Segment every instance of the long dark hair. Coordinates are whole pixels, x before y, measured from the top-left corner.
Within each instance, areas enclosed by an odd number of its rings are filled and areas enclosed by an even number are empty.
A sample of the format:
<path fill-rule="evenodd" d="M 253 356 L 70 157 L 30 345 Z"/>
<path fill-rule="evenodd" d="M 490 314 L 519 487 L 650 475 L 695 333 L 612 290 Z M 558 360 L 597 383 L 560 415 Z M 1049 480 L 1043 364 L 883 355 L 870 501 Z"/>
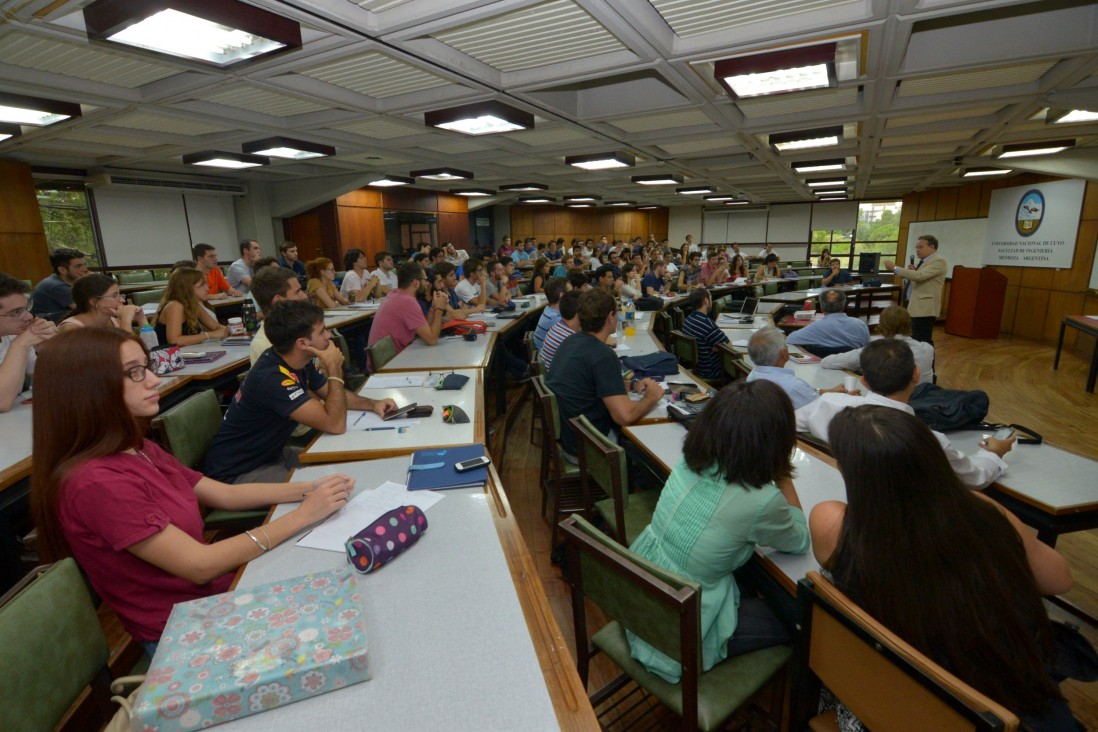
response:
<path fill-rule="evenodd" d="M 846 485 L 848 502 L 838 543 L 828 567 L 837 585 L 875 618 L 942 666 L 983 693 L 1019 713 L 1039 714 L 1050 699 L 1062 698 L 1047 674 L 1045 660 L 1051 657 L 1051 630 L 1020 536 L 995 506 L 972 494 L 957 477 L 936 438 L 922 422 L 903 411 L 881 406 L 846 408 L 830 422 L 829 441 Z"/>
<path fill-rule="evenodd" d="M 52 562 L 71 554 L 58 520 L 58 505 L 64 482 L 71 472 L 90 459 L 115 454 L 140 445 L 148 422 L 132 415 L 124 400 L 121 348 L 126 341 L 136 342 L 144 350 L 144 344 L 134 335 L 115 328 L 84 327 L 63 330 L 38 348 L 33 406 L 33 464 L 30 503 L 32 514 L 38 530 L 38 547 L 43 561 Z"/>
<path fill-rule="evenodd" d="M 792 474 L 791 458 L 796 442 L 795 419 L 791 399 L 780 387 L 769 381 L 736 382 L 722 389 L 699 416 L 688 432 L 683 451 L 686 464 L 695 473 L 702 473 L 715 465 L 722 480 L 757 488 Z"/>
<path fill-rule="evenodd" d="M 69 316 L 92 312 L 94 308 L 92 301 L 100 298 L 118 283 L 112 277 L 99 273 L 89 273 L 79 278 L 72 284 L 71 291 L 73 302 L 68 314 Z"/>

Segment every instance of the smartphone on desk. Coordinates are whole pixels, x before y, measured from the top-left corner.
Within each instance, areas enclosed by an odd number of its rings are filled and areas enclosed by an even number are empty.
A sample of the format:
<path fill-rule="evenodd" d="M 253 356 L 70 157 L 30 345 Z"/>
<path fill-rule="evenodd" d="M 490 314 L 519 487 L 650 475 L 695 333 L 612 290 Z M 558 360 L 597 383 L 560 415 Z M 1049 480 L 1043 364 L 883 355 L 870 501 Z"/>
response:
<path fill-rule="evenodd" d="M 489 464 L 490 460 L 486 455 L 455 463 L 455 470 L 458 472 L 466 472 Z"/>
<path fill-rule="evenodd" d="M 1015 435 L 1016 431 L 1013 427 L 1003 427 L 994 432 L 994 434 L 990 437 L 997 440 L 1006 440 Z"/>

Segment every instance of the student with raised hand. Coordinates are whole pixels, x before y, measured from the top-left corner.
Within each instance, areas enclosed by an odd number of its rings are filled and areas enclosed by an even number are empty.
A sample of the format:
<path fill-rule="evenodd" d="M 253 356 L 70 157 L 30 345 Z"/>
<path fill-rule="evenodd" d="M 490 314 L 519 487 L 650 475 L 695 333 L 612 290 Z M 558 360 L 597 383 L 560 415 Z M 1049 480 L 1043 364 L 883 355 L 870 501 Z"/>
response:
<path fill-rule="evenodd" d="M 341 294 L 334 284 L 335 269 L 331 260 L 325 257 L 320 257 L 310 261 L 305 265 L 309 275 L 307 290 L 310 300 L 321 307 L 327 309 L 349 304 L 348 299 Z"/>
<path fill-rule="evenodd" d="M 101 327 L 113 327 L 132 332 L 134 326 L 142 326 L 147 322 L 141 306 L 124 303 L 118 284 L 112 277 L 98 273 L 90 273 L 76 280 L 72 287 L 73 305 L 67 317 L 58 324 L 58 330 L 84 326 Z"/>
<path fill-rule="evenodd" d="M 206 342 L 212 338 L 221 338 L 227 335 L 228 328 L 220 324 L 204 306 L 208 296 L 208 281 L 206 276 L 197 269 L 181 268 L 171 274 L 155 316 L 155 327 L 160 345 L 190 346 Z"/>
<path fill-rule="evenodd" d="M 31 303 L 27 296 L 28 286 L 23 281 L 0 272 L 0 412 L 7 412 L 13 407 L 17 397 L 23 389 L 27 378 L 34 375 L 36 360 L 36 347 L 54 336 L 57 327 L 50 321 L 34 317 L 30 310 Z"/>
<path fill-rule="evenodd" d="M 686 435 L 682 459 L 675 465 L 662 490 L 650 524 L 632 543 L 630 550 L 657 565 L 698 582 L 702 587 L 701 604 L 702 669 L 707 670 L 726 658 L 790 642 L 789 631 L 760 599 L 742 596 L 733 573 L 751 559 L 757 544 L 796 554 L 805 554 L 809 547 L 809 530 L 792 478 L 792 456 L 797 443 L 791 401 L 779 387 L 766 381 L 733 383 L 720 391 Z M 632 656 L 651 672 L 674 684 L 681 679 L 681 665 L 633 634 L 627 633 Z"/>
<path fill-rule="evenodd" d="M 309 482 L 228 486 L 185 467 L 144 435 L 148 420 L 158 413 L 158 381 L 141 340 L 118 329 L 89 327 L 62 332 L 38 357 L 36 378 L 40 385 L 33 404 L 33 469 L 30 499 L 42 558 L 51 562 L 72 555 L 88 576 L 94 590 L 115 610 L 126 630 L 152 653 L 175 603 L 228 591 L 235 569 L 345 506 L 354 481 L 346 475 L 333 475 Z M 299 508 L 265 526 L 213 544 L 205 543 L 200 505 L 229 510 L 242 510 L 301 500 Z M 73 388 L 80 388 L 81 399 L 72 399 Z"/>
<path fill-rule="evenodd" d="M 1027 730 L 1077 730 L 1059 689 L 1049 675 L 1055 657 L 1052 632 L 1041 596 L 1065 593 L 1073 584 L 1066 559 L 1041 541 L 1015 517 L 992 500 L 964 488 L 931 431 L 914 416 L 879 405 L 845 409 L 832 420 L 829 432 L 830 446 L 846 485 L 847 504 L 831 500 L 814 506 L 810 518 L 813 552 L 839 589 L 891 631 L 968 684 L 1019 715 Z M 841 729 L 850 732 L 863 727 L 848 711 L 839 714 Z"/>

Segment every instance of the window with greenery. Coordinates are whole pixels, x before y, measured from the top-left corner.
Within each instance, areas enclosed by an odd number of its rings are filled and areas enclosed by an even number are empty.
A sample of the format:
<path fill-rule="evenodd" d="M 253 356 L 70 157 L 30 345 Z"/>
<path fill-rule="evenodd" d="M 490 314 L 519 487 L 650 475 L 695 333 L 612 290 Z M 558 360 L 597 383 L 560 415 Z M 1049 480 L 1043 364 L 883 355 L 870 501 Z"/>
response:
<path fill-rule="evenodd" d="M 889 201 L 885 202 L 868 202 L 859 204 L 857 230 L 813 230 L 810 246 L 810 257 L 816 262 L 823 250 L 828 249 L 833 257 L 839 258 L 845 267 L 856 271 L 859 254 L 879 252 L 881 262 L 895 258 L 898 241 L 898 232 L 902 201 Z"/>
<path fill-rule="evenodd" d="M 828 250 L 833 257 L 845 258 L 848 263 L 852 245 L 852 230 L 828 230 L 818 229 L 812 231 L 810 250 L 810 259 L 815 263 L 824 249 Z"/>
<path fill-rule="evenodd" d="M 87 193 L 82 183 L 51 181 L 41 181 L 36 184 L 36 192 L 48 245 L 51 250 L 60 247 L 69 247 L 78 249 L 87 254 L 87 264 L 89 268 L 98 268 L 101 264 L 93 226 Z"/>

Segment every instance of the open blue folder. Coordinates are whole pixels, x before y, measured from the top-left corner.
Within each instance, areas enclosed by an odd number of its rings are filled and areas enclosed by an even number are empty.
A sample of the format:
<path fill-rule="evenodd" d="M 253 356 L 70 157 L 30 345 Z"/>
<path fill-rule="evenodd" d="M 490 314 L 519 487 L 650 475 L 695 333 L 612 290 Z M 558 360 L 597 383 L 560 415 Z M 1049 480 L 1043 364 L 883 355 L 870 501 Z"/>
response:
<path fill-rule="evenodd" d="M 487 466 L 464 472 L 458 472 L 454 466 L 460 462 L 485 455 L 484 446 L 480 443 L 440 449 L 419 450 L 413 453 L 407 477 L 407 490 L 440 490 L 470 487 L 483 487 L 487 480 Z"/>

